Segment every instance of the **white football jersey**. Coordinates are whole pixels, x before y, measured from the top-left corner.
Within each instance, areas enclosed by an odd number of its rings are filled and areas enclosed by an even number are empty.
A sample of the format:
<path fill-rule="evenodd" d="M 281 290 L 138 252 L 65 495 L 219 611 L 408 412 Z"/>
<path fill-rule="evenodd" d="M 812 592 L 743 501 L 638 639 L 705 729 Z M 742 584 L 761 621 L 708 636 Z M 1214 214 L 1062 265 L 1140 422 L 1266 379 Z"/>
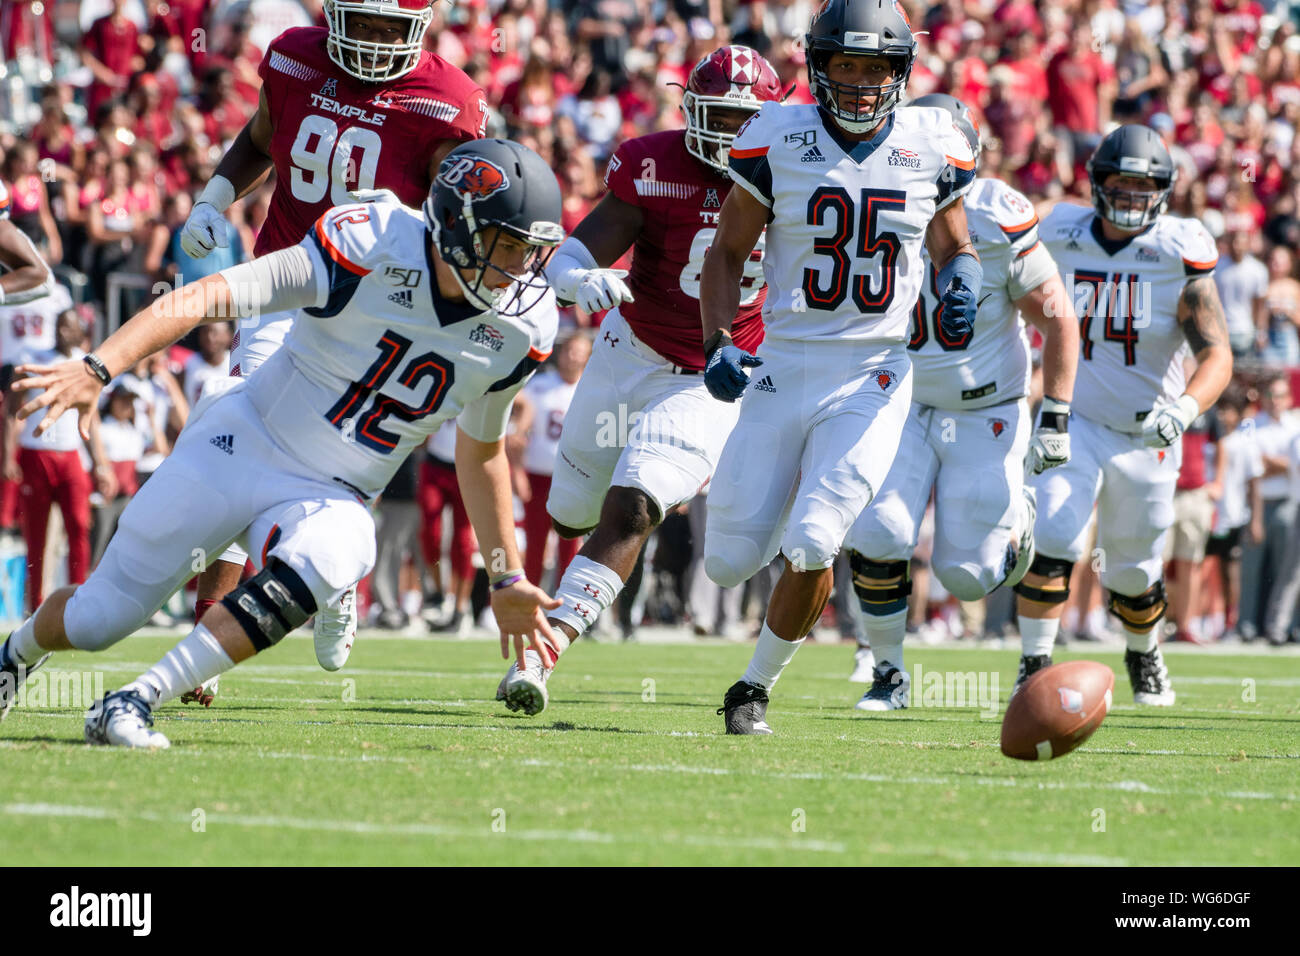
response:
<path fill-rule="evenodd" d="M 505 415 L 493 422 L 487 408 L 511 397 L 551 351 L 557 327 L 557 312 L 552 291 L 524 293 L 532 307 L 521 314 L 506 314 L 444 299 L 438 291 L 427 226 L 421 212 L 393 203 L 336 206 L 321 217 L 301 245 L 312 260 L 317 282 L 315 305 L 298 309 L 284 345 L 248 378 L 247 393 L 280 446 L 313 469 L 350 484 L 370 495 L 380 492 L 406 457 L 443 423 L 469 408 L 483 415 L 479 425 L 460 418 L 460 426 L 478 440 L 493 441 L 504 435 Z M 513 286 L 502 301 L 515 297 Z"/>
<path fill-rule="evenodd" d="M 1175 400 L 1185 389 L 1183 359 L 1187 352 L 1184 335 L 1177 321 L 1177 306 L 1188 279 L 1212 274 L 1218 259 L 1216 244 L 1200 221 L 1164 215 L 1135 237 L 1114 242 L 1106 239 L 1093 208 L 1060 202 L 1040 224 L 1040 236 L 1055 259 L 1080 322 L 1080 353 L 1072 411 L 1112 429 L 1129 434 L 1140 434 L 1143 420 L 1155 405 Z"/>
<path fill-rule="evenodd" d="M 853 341 L 886 345 L 907 343 L 911 313 L 925 273 L 921 252 L 928 227 L 936 211 L 961 197 L 975 180 L 973 151 L 947 111 L 936 108 L 904 107 L 895 110 L 872 141 L 852 143 L 815 105 L 788 105 L 768 102 L 741 127 L 730 152 L 731 178 L 772 211 L 763 263 L 769 291 L 763 311 L 767 339 L 805 341 Z"/>
<path fill-rule="evenodd" d="M 983 283 L 978 296 L 978 313 L 971 333 L 950 341 L 939 324 L 940 292 L 932 263 L 925 252 L 926 280 L 913 312 L 911 337 L 908 345 L 913 363 L 913 402 L 947 410 L 978 409 L 1017 400 L 1027 395 L 1031 370 L 1029 338 L 1014 302 L 1055 275 L 1056 265 L 1039 243 L 1037 214 L 1028 199 L 1001 180 L 980 177 L 963 199 L 969 232 L 983 267 Z"/>
<path fill-rule="evenodd" d="M 549 370 L 530 381 L 524 392 L 534 406 L 534 417 L 528 441 L 523 454 L 522 463 L 526 471 L 533 474 L 548 475 L 553 473 L 565 416 L 573 398 L 578 383 L 568 383 L 555 370 Z"/>
<path fill-rule="evenodd" d="M 30 353 L 53 351 L 55 347 L 58 316 L 74 306 L 70 293 L 62 283 L 54 282 L 50 294 L 26 303 L 0 306 L 0 363 L 17 365 L 25 361 Z"/>

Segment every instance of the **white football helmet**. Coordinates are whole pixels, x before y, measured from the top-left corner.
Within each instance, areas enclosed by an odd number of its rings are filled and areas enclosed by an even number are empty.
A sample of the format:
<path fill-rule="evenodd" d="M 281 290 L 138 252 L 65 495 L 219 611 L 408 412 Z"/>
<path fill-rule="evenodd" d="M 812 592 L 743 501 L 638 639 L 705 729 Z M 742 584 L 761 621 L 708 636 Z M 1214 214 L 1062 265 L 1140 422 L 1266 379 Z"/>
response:
<path fill-rule="evenodd" d="M 423 37 L 432 17 L 432 0 L 325 0 L 324 9 L 329 31 L 327 50 L 332 61 L 352 76 L 367 82 L 389 81 L 401 77 L 416 67 L 423 47 Z M 348 16 L 358 14 L 406 21 L 406 40 L 398 43 L 378 43 L 354 39 L 347 34 Z"/>

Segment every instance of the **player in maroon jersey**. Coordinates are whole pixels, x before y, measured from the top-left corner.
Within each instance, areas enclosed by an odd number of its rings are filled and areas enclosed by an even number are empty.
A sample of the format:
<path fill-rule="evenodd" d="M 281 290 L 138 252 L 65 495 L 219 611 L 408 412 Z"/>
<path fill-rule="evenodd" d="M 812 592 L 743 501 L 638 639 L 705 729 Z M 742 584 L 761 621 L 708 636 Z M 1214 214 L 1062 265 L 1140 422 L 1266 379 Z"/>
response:
<path fill-rule="evenodd" d="M 599 329 L 593 353 L 566 414 L 547 505 L 555 530 L 566 539 L 593 532 L 567 569 L 555 594 L 563 605 L 550 615 L 557 658 L 614 600 L 631 573 L 646 539 L 669 510 L 693 498 L 708 480 L 739 410 L 710 400 L 701 373 L 705 364 L 698 297 L 701 268 L 728 191 L 727 154 L 738 128 L 766 101 L 780 99 L 779 81 L 771 64 L 750 48 L 730 45 L 703 57 L 692 70 L 682 99 L 687 129 L 655 133 L 625 142 L 615 151 L 606 171 L 607 194 L 556 252 L 547 270 L 558 299 L 589 311 L 612 308 Z M 545 708 L 548 670 L 533 651 L 501 681 L 497 695 L 511 709 L 535 715 Z M 745 271 L 745 292 L 732 331 L 739 346 L 752 351 L 763 338 L 761 313 L 765 291 L 759 243 Z M 631 275 L 608 267 L 632 247 Z"/>
<path fill-rule="evenodd" d="M 277 179 L 268 214 L 254 250 L 258 256 L 298 243 L 325 210 L 375 188 L 391 190 L 405 204 L 418 207 L 426 198 L 441 161 L 455 145 L 484 135 L 488 115 L 483 91 L 459 69 L 421 47 L 432 13 L 432 0 L 325 0 L 328 27 L 291 28 L 274 40 L 258 68 L 263 80 L 257 112 L 235 140 L 201 194 L 182 231 L 181 246 L 196 259 L 227 243 L 226 207 L 255 189 L 273 165 Z M 232 349 L 231 375 L 238 378 L 250 374 L 283 342 L 291 320 L 273 315 L 241 321 Z M 356 629 L 355 590 L 344 593 L 340 606 L 323 609 L 316 617 L 317 660 L 330 671 L 343 666 Z M 196 612 L 199 616 L 238 584 L 246 556 L 234 548 L 200 576 Z M 209 705 L 210 693 L 196 698 Z"/>

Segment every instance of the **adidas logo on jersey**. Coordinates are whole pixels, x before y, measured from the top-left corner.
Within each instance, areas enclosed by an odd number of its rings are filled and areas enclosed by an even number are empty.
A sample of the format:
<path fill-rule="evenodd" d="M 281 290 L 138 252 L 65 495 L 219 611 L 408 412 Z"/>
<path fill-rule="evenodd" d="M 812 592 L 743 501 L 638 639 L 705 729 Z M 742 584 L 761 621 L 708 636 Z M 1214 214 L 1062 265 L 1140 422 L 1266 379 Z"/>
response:
<path fill-rule="evenodd" d="M 410 289 L 404 289 L 393 293 L 388 296 L 388 300 L 409 309 L 413 309 L 413 301 Z"/>
<path fill-rule="evenodd" d="M 765 376 L 754 386 L 757 390 L 774 393 L 776 390 L 770 376 Z"/>
<path fill-rule="evenodd" d="M 814 163 L 812 162 L 822 163 L 826 162 L 824 154 L 822 154 L 818 147 L 814 145 L 801 156 L 800 163 Z"/>
<path fill-rule="evenodd" d="M 210 439 L 210 443 L 227 454 L 233 456 L 233 435 L 229 434 L 225 434 L 216 436 Z"/>

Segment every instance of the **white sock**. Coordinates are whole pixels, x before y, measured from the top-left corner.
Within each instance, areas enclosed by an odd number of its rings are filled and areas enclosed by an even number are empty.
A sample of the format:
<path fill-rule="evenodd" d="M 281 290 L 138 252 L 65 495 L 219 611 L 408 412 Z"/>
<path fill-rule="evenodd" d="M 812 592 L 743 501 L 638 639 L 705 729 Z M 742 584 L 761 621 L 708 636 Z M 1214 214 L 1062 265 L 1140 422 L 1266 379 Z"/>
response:
<path fill-rule="evenodd" d="M 793 642 L 784 640 L 776 635 L 765 621 L 762 627 L 753 656 L 742 679 L 746 682 L 770 690 L 774 685 L 801 645 L 805 638 Z"/>
<path fill-rule="evenodd" d="M 233 667 L 234 663 L 208 628 L 202 624 L 197 624 L 193 631 L 144 674 L 122 689 L 138 692 L 151 707 L 155 707 L 187 691 L 192 690 Z"/>
<path fill-rule="evenodd" d="M 876 660 L 876 667 L 883 671 L 888 669 L 886 662 L 901 671 L 905 669 L 903 662 L 903 648 L 906 631 L 907 610 L 903 609 L 890 614 L 879 616 L 868 614 L 863 615 L 866 633 Z"/>
<path fill-rule="evenodd" d="M 1155 627 L 1143 633 L 1136 632 L 1124 627 L 1123 631 L 1128 649 L 1140 653 L 1147 653 L 1156 649 L 1158 642 L 1157 632 Z"/>
<path fill-rule="evenodd" d="M 560 621 L 572 627 L 579 638 L 602 612 L 610 607 L 624 586 L 624 581 L 613 569 L 578 554 L 573 559 L 566 570 L 554 596 L 562 602 L 562 607 L 547 613 L 548 618 Z M 566 648 L 556 648 L 558 655 Z"/>
<path fill-rule="evenodd" d="M 1059 630 L 1060 622 L 1059 618 L 1045 618 L 1041 619 L 1019 616 L 1018 623 L 1021 636 L 1023 656 L 1050 656 Z"/>
<path fill-rule="evenodd" d="M 26 619 L 19 627 L 11 633 L 5 645 L 10 659 L 15 662 L 25 665 L 32 665 L 48 652 L 37 644 L 34 635 L 34 614 Z"/>

